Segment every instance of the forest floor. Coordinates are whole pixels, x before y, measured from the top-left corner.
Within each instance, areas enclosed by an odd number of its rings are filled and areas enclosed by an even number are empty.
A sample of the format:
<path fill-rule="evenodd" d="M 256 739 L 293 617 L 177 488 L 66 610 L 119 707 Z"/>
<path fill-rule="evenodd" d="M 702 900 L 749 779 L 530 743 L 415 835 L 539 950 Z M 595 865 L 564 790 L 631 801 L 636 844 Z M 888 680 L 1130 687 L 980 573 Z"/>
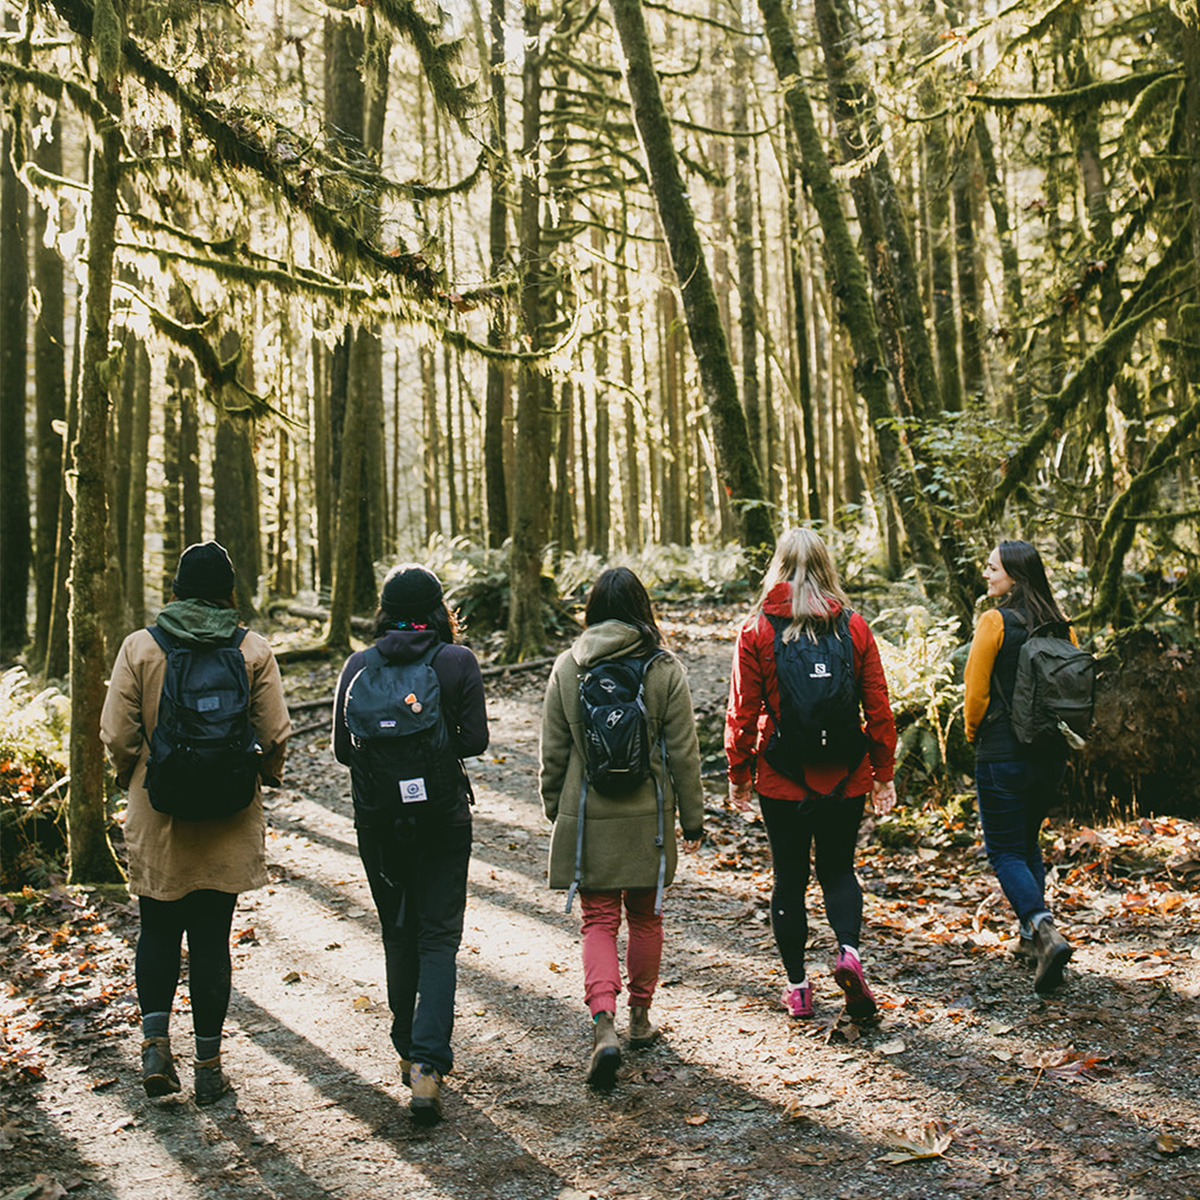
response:
<path fill-rule="evenodd" d="M 190 1055 L 181 1054 L 182 1095 L 148 1100 L 140 1088 L 132 962 L 137 910 L 128 900 L 66 887 L 8 900 L 0 916 L 2 1117 L 0 1200 L 219 1198 L 411 1197 L 415 1200 L 609 1200 L 617 1197 L 856 1198 L 1003 1197 L 1180 1200 L 1200 1192 L 1200 829 L 1166 819 L 1093 829 L 1056 825 L 1052 890 L 1060 924 L 1077 949 L 1063 990 L 1043 1001 L 1032 992 L 1030 971 L 1011 956 L 1011 922 L 977 844 L 882 849 L 865 826 L 860 861 L 865 894 L 864 964 L 883 1006 L 878 1025 L 845 1025 L 829 965 L 834 949 L 815 886 L 810 893 L 817 1016 L 806 1023 L 786 1018 L 778 1002 L 783 983 L 768 924 L 770 873 L 762 821 L 725 811 L 721 778 L 709 780 L 709 842 L 697 858 L 685 858 L 668 897 L 663 978 L 653 1011 L 665 1034 L 652 1049 L 627 1053 L 614 1091 L 595 1095 L 583 1083 L 591 1029 L 582 1000 L 578 920 L 543 883 L 548 834 L 535 787 L 543 669 L 489 679 L 492 748 L 470 766 L 478 801 L 455 1035 L 457 1067 L 446 1083 L 446 1122 L 429 1130 L 412 1125 L 391 1042 L 377 923 L 355 848 L 347 780 L 319 730 L 295 738 L 285 787 L 266 793 L 271 886 L 241 898 L 234 921 L 234 991 L 223 1056 L 237 1093 L 205 1109 L 191 1101 Z M 734 613 L 675 609 L 663 621 L 671 644 L 689 667 L 696 706 L 718 725 L 728 683 Z M 291 668 L 285 682 L 294 701 L 331 692 L 333 668 Z M 185 985 L 174 1027 L 177 1052 L 190 1048 Z"/>

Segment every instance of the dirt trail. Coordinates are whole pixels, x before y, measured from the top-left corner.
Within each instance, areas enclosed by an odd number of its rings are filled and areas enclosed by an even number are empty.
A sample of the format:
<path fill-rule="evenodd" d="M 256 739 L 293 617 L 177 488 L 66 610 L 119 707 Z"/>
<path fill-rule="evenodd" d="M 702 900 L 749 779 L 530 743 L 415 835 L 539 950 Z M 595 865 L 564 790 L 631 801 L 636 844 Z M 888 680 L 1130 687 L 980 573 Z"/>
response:
<path fill-rule="evenodd" d="M 834 1197 L 1073 1196 L 1086 1188 L 1094 1200 L 1177 1200 L 1200 1196 L 1200 913 L 1195 874 L 1171 877 L 1153 863 L 1129 868 L 1103 837 L 1059 870 L 1062 922 L 1079 947 L 1066 989 L 1044 1003 L 1004 948 L 1008 924 L 977 849 L 864 851 L 867 970 L 884 998 L 884 1021 L 862 1032 L 841 1026 L 827 959 L 834 948 L 813 890 L 815 1021 L 789 1022 L 776 1002 L 781 986 L 767 920 L 768 877 L 762 826 L 722 812 L 716 779 L 709 802 L 713 840 L 669 892 L 663 985 L 653 1010 L 667 1034 L 652 1050 L 629 1054 L 612 1095 L 590 1095 L 582 1081 L 590 1028 L 583 1005 L 577 917 L 543 886 L 548 833 L 535 790 L 542 671 L 502 679 L 490 688 L 491 751 L 471 768 L 478 804 L 446 1123 L 428 1132 L 411 1126 L 391 1044 L 376 920 L 355 848 L 346 777 L 314 734 L 299 740 L 284 788 L 269 794 L 271 887 L 242 897 L 235 919 L 234 993 L 224 1052 L 238 1094 L 204 1110 L 193 1104 L 186 1061 L 183 1096 L 149 1101 L 138 1086 L 136 1012 L 131 991 L 132 907 L 64 891 L 17 907 L 0 929 L 5 968 L 1 1200 L 222 1197 L 408 1197 L 437 1200 L 645 1197 Z M 669 633 L 691 671 L 697 705 L 721 708 L 733 628 L 677 615 Z M 1142 832 L 1188 844 L 1196 831 L 1177 822 Z M 190 1022 L 184 1010 L 173 1021 L 177 1048 L 187 1048 Z"/>

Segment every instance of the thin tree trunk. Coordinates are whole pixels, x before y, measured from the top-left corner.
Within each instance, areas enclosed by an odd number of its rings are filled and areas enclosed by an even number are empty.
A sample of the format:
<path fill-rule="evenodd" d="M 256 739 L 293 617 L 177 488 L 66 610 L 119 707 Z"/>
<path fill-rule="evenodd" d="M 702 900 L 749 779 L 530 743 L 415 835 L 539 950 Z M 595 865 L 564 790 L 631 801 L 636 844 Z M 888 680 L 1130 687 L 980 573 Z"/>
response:
<path fill-rule="evenodd" d="M 719 308 L 672 141 L 671 126 L 664 108 L 640 0 L 610 0 L 625 59 L 625 77 L 633 105 L 634 117 L 649 169 L 657 209 L 682 295 L 688 328 L 713 429 L 723 479 L 739 512 L 743 545 L 752 550 L 774 543 L 771 519 L 765 505 L 761 478 L 749 440 Z"/>
<path fill-rule="evenodd" d="M 151 363 L 143 342 L 135 343 L 134 361 L 126 365 L 136 370 L 134 390 L 130 444 L 129 490 L 126 511 L 127 524 L 123 570 L 126 623 L 128 629 L 138 628 L 145 623 L 146 607 L 144 563 L 147 502 L 147 471 L 149 452 L 151 405 Z"/>
<path fill-rule="evenodd" d="M 0 148 L 0 369 L 0 563 L 0 664 L 8 662 L 24 649 L 28 635 L 27 593 L 32 557 L 30 530 L 30 502 L 26 464 L 28 272 L 27 242 L 28 208 L 26 192 L 16 175 L 13 163 L 14 149 L 20 158 L 22 111 L 15 103 L 6 114 L 0 111 L 4 125 Z M 5 20 L 9 28 L 16 28 L 11 12 Z"/>
<path fill-rule="evenodd" d="M 746 418 L 747 436 L 761 476 L 766 479 L 766 465 L 763 455 L 763 423 L 759 397 L 757 311 L 758 307 L 753 210 L 755 183 L 752 179 L 747 98 L 750 82 L 750 64 L 745 39 L 739 39 L 735 45 L 734 57 L 735 77 L 732 122 L 734 141 L 734 233 L 740 330 L 742 403 Z"/>
<path fill-rule="evenodd" d="M 93 134 L 90 171 L 91 191 L 87 239 L 87 281 L 82 315 L 86 322 L 80 374 L 78 430 L 73 449 L 76 474 L 70 590 L 71 728 L 67 821 L 70 862 L 69 877 L 71 883 L 118 882 L 122 875 L 108 840 L 104 758 L 98 730 L 108 664 L 104 638 L 103 615 L 107 557 L 108 407 L 112 363 L 108 356 L 111 293 L 122 140 L 118 121 L 107 130 Z"/>
<path fill-rule="evenodd" d="M 33 662 L 39 665 L 45 663 L 57 576 L 56 563 L 64 440 L 61 426 L 66 416 L 64 264 L 56 249 L 44 245 L 48 214 L 39 204 L 34 211 L 34 276 L 41 302 L 34 326 L 37 460 L 36 491 L 35 618 Z M 56 117 L 36 153 L 37 164 L 45 171 L 61 177 L 63 170 L 61 121 Z"/>
<path fill-rule="evenodd" d="M 643 542 L 641 515 L 641 483 L 637 411 L 632 395 L 634 379 L 634 367 L 631 337 L 631 300 L 624 261 L 619 261 L 617 267 L 618 300 L 617 305 L 618 330 L 621 349 L 621 378 L 625 388 L 624 413 L 624 468 L 622 478 L 623 515 L 625 530 L 625 547 L 628 552 L 636 552 L 641 549 Z"/>

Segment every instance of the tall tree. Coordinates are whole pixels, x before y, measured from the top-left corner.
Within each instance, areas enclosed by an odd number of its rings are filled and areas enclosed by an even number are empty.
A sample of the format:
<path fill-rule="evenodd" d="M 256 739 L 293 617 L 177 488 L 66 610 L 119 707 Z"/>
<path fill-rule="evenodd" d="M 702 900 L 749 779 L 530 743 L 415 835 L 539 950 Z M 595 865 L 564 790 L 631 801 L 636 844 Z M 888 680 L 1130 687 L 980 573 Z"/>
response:
<path fill-rule="evenodd" d="M 11 659 L 25 647 L 28 635 L 27 597 L 32 554 L 29 493 L 26 462 L 28 271 L 27 245 L 28 209 L 26 192 L 16 175 L 22 150 L 20 105 L 13 105 L 0 115 L 3 125 L 0 165 L 0 446 L 0 560 L 4 565 L 0 575 L 0 663 Z M 11 15 L 5 19 L 9 29 L 16 27 Z"/>
<path fill-rule="evenodd" d="M 688 329 L 711 419 L 723 481 L 739 511 L 743 544 L 751 548 L 765 547 L 773 542 L 772 524 L 764 502 L 761 477 L 749 440 L 724 328 L 689 197 L 682 178 L 652 56 L 641 0 L 610 0 L 625 59 L 625 76 L 632 102 L 635 122 L 648 166 L 655 203 L 682 296 Z"/>

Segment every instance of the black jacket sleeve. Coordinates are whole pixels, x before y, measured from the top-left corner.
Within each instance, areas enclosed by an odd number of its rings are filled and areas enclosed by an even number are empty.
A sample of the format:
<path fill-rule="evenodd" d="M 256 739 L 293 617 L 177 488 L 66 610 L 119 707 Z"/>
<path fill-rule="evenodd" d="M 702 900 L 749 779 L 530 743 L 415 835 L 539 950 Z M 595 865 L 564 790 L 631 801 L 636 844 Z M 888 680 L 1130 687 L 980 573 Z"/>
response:
<path fill-rule="evenodd" d="M 351 743 L 348 729 L 345 722 L 344 711 L 345 694 L 350 682 L 363 665 L 364 652 L 358 651 L 351 655 L 344 666 L 336 687 L 332 716 L 332 746 L 336 760 L 347 767 L 350 763 Z"/>
<path fill-rule="evenodd" d="M 445 719 L 454 748 L 455 756 L 461 759 L 481 754 L 489 744 L 488 722 L 482 675 L 474 654 L 464 646 L 448 645 L 434 658 L 434 668 L 441 684 Z"/>

